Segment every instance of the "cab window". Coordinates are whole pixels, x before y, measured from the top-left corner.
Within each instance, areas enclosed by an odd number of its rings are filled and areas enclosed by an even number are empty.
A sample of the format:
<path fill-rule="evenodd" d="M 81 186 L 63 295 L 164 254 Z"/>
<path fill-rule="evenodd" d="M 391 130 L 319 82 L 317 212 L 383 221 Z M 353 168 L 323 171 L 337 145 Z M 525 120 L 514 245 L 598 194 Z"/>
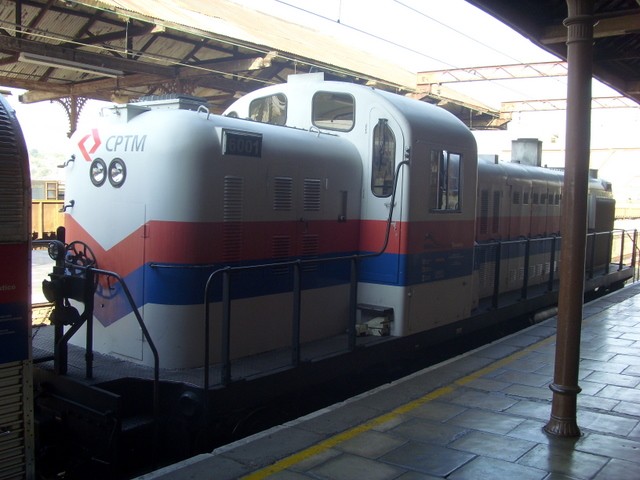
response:
<path fill-rule="evenodd" d="M 460 211 L 461 207 L 460 201 L 461 169 L 461 155 L 443 150 L 435 150 L 431 151 L 430 166 L 431 173 L 430 178 L 430 189 L 429 208 L 433 211 Z"/>
<path fill-rule="evenodd" d="M 349 94 L 330 92 L 318 92 L 313 96 L 312 111 L 312 121 L 313 125 L 321 129 L 344 131 L 349 131 L 354 127 L 355 113 L 355 102 L 353 97 Z"/>
<path fill-rule="evenodd" d="M 249 119 L 263 123 L 278 125 L 285 125 L 286 121 L 287 107 L 287 100 L 285 95 L 281 93 L 277 94 L 271 95 L 253 100 L 250 104 L 249 109 Z"/>
<path fill-rule="evenodd" d="M 395 161 L 396 141 L 393 132 L 385 119 L 380 119 L 374 128 L 373 133 L 372 158 L 371 191 L 376 197 L 389 197 L 393 192 L 394 175 Z"/>

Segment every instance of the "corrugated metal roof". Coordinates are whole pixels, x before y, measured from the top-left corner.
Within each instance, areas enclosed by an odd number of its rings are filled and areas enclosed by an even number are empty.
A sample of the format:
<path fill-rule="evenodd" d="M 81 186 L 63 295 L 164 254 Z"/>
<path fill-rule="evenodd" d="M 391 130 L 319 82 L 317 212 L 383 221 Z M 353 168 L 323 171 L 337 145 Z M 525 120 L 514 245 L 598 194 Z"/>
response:
<path fill-rule="evenodd" d="M 323 71 L 328 79 L 374 84 L 378 87 L 406 94 L 416 90 L 416 74 L 354 47 L 352 42 L 286 21 L 227 0 L 77 0 L 71 1 L 25 0 L 0 3 L 0 85 L 29 90 L 21 97 L 24 102 L 80 97 L 121 102 L 152 94 L 184 93 L 205 98 L 213 112 L 222 111 L 238 96 L 268 84 L 284 82 L 291 73 Z M 625 28 L 605 30 L 595 41 L 594 72 L 598 78 L 630 98 L 640 101 L 640 6 L 636 0 L 593 0 L 599 26 L 615 20 Z M 566 0 L 466 0 L 490 13 L 547 50 L 563 58 L 566 54 L 563 21 L 566 16 Z M 25 53 L 120 72 L 113 76 L 20 61 L 20 55 Z M 456 99 L 444 106 L 464 120 L 478 109 Z"/>
<path fill-rule="evenodd" d="M 414 89 L 416 84 L 415 74 L 396 65 L 381 61 L 370 54 L 352 47 L 339 39 L 332 38 L 323 33 L 292 23 L 280 19 L 226 0 L 218 0 L 214 2 L 205 2 L 198 0 L 85 0 L 78 3 L 92 5 L 159 25 L 219 41 L 227 41 L 231 45 L 241 44 L 245 47 L 265 54 L 271 51 L 277 51 L 278 55 L 290 58 L 307 58 L 309 63 L 324 67 L 331 66 L 341 72 L 360 75 L 398 86 L 406 90 Z"/>
<path fill-rule="evenodd" d="M 207 98 L 212 111 L 222 111 L 237 96 L 269 84 L 284 82 L 289 74 L 323 70 L 328 78 L 371 84 L 402 93 L 414 91 L 416 82 L 415 74 L 351 46 L 346 41 L 245 7 L 228 0 L 204 1 L 192 0 L 90 0 L 63 1 L 31 0 L 27 2 L 4 2 L 0 4 L 0 84 L 29 90 L 22 98 L 25 103 L 74 96 L 122 102 L 145 95 L 179 92 Z M 107 68 L 118 73 L 114 79 L 103 73 L 88 73 L 68 68 L 69 62 L 89 67 Z M 23 54 L 47 57 L 49 65 L 26 63 Z M 65 68 L 53 66 L 53 60 L 68 62 Z"/>
<path fill-rule="evenodd" d="M 594 21 L 593 68 L 594 76 L 624 95 L 640 103 L 640 0 L 593 0 Z M 566 27 L 562 24 L 567 14 L 567 0 L 520 0 L 516 3 L 512 0 L 468 0 L 466 1 L 489 13 L 522 34 L 541 47 L 563 59 L 566 59 Z"/>

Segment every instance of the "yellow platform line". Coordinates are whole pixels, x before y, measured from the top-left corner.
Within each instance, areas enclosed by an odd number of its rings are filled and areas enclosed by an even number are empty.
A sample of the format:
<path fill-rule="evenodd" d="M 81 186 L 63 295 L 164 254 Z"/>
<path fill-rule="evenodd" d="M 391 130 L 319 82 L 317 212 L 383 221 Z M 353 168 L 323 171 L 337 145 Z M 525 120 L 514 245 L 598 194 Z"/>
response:
<path fill-rule="evenodd" d="M 518 359 L 539 348 L 555 341 L 556 336 L 554 335 L 528 347 L 457 380 L 449 385 L 441 387 L 417 399 L 400 406 L 389 412 L 374 418 L 341 433 L 333 436 L 299 452 L 282 459 L 269 466 L 256 471 L 244 476 L 241 480 L 259 480 L 287 469 L 299 463 L 324 452 L 336 446 L 376 427 L 392 420 L 438 398 L 450 393 L 463 386 Z"/>

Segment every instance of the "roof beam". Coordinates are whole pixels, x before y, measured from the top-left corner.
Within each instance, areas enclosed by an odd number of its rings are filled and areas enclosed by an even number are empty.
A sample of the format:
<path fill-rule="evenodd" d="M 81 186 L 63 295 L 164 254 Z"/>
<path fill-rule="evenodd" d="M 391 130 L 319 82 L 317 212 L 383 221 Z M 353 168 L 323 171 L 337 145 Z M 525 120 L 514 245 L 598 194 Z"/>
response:
<path fill-rule="evenodd" d="M 598 18 L 596 15 L 596 23 L 594 26 L 594 39 L 601 38 L 624 35 L 638 31 L 640 23 L 640 11 L 637 13 L 629 13 Z M 545 45 L 561 43 L 565 43 L 567 39 L 567 29 L 563 24 L 550 26 L 545 28 L 539 41 Z"/>
<path fill-rule="evenodd" d="M 422 100 L 426 97 L 436 100 L 438 104 L 454 103 L 457 105 L 462 106 L 474 111 L 495 116 L 496 118 L 500 116 L 500 112 L 485 105 L 472 98 L 442 85 L 429 84 L 431 85 L 418 85 L 418 92 L 410 95 L 412 98 L 416 98 Z"/>
<path fill-rule="evenodd" d="M 417 75 L 417 83 L 419 88 L 423 85 L 461 82 L 465 82 L 518 79 L 563 76 L 567 76 L 567 66 L 566 62 L 560 61 L 555 62 L 550 62 L 473 67 L 455 69 L 420 72 Z"/>
<path fill-rule="evenodd" d="M 531 111 L 547 111 L 566 110 L 567 104 L 567 99 L 546 99 L 542 100 L 532 100 L 518 101 L 502 102 L 501 107 L 501 112 L 505 113 Z M 605 108 L 609 109 L 614 108 L 639 108 L 639 105 L 632 100 L 626 97 L 621 96 L 619 97 L 596 97 L 592 98 L 592 109 L 596 109 Z"/>
<path fill-rule="evenodd" d="M 8 36 L 0 36 L 0 50 L 16 52 L 24 52 L 47 56 L 52 58 L 66 60 L 83 63 L 89 65 L 100 66 L 127 72 L 151 74 L 160 75 L 166 77 L 174 77 L 176 73 L 175 68 L 128 59 L 109 56 L 76 49 L 61 47 L 54 45 L 40 43 Z"/>

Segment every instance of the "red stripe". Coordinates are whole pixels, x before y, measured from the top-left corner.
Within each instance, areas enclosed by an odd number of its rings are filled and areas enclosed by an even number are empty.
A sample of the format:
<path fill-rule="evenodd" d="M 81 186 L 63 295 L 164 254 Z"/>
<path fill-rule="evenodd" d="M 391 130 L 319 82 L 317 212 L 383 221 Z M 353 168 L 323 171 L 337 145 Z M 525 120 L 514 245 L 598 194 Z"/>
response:
<path fill-rule="evenodd" d="M 445 220 L 437 221 L 433 220 L 420 222 L 413 222 L 408 225 L 407 240 L 407 247 L 400 253 L 407 254 L 414 254 L 426 252 L 445 251 L 468 249 L 474 248 L 474 228 L 475 220 L 471 220 Z"/>
<path fill-rule="evenodd" d="M 87 243 L 95 253 L 100 267 L 126 275 L 146 263 L 211 264 L 225 262 L 224 223 L 193 223 L 152 221 L 136 230 L 110 249 L 106 250 L 71 217 L 66 216 L 67 241 L 81 240 Z M 242 223 L 241 260 L 251 261 L 276 258 L 274 248 L 274 237 L 289 237 L 291 246 L 288 256 L 298 256 L 307 253 L 322 255 L 337 253 L 353 252 L 358 250 L 359 222 L 315 221 L 317 222 L 264 222 Z M 318 239 L 318 249 L 310 252 L 302 249 L 303 237 L 316 235 Z"/>
<path fill-rule="evenodd" d="M 124 277 L 140 267 L 144 262 L 143 256 L 144 248 L 144 227 L 140 227 L 116 245 L 107 251 L 80 225 L 68 214 L 65 215 L 66 239 L 67 243 L 79 240 L 87 244 L 93 252 L 97 260 L 98 268 L 113 271 Z"/>
<path fill-rule="evenodd" d="M 111 270 L 125 276 L 147 263 L 196 264 L 216 264 L 229 262 L 225 255 L 225 223 L 192 223 L 152 221 L 136 230 L 110 249 L 105 250 L 71 217 L 66 215 L 67 241 L 81 240 L 87 243 L 95 253 L 100 268 Z M 255 261 L 278 258 L 277 253 L 295 257 L 308 253 L 323 255 L 360 251 L 377 252 L 383 247 L 387 225 L 385 221 L 354 221 L 339 223 L 332 221 L 300 222 L 255 222 L 242 224 L 240 256 L 238 260 Z M 473 248 L 473 220 L 444 220 L 408 223 L 394 222 L 391 227 L 386 253 L 397 254 L 410 254 L 432 251 Z M 302 247 L 303 235 L 318 236 L 318 250 L 314 252 L 303 252 Z M 274 237 L 289 237 L 291 246 L 286 252 L 274 250 Z"/>

